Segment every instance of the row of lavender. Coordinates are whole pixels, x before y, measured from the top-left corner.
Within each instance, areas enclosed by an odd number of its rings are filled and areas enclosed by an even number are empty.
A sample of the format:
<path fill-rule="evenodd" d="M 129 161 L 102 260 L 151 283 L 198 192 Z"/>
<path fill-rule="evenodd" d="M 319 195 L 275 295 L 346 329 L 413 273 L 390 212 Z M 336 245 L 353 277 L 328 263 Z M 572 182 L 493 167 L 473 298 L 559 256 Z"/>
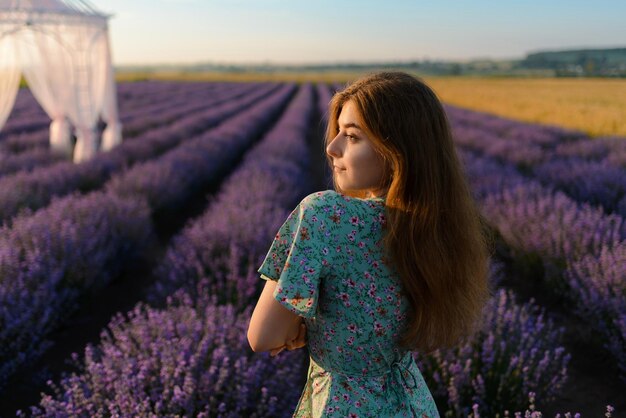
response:
<path fill-rule="evenodd" d="M 155 269 L 159 279 L 149 293 L 149 299 L 161 309 L 140 303 L 126 318 L 120 315 L 113 319 L 98 348 L 87 346 L 82 366 L 85 372 L 62 380 L 58 398 L 47 396 L 42 399 L 40 410 L 33 409 L 34 415 L 52 416 L 69 414 L 99 416 L 110 414 L 124 416 L 144 415 L 169 416 L 287 416 L 297 401 L 301 389 L 293 384 L 294 377 L 304 375 L 306 367 L 303 351 L 289 353 L 276 359 L 251 353 L 245 336 L 253 302 L 260 293 L 261 281 L 253 268 L 261 261 L 267 244 L 290 210 L 311 188 L 308 181 L 309 158 L 306 141 L 313 109 L 313 88 L 303 85 L 275 126 L 249 151 L 202 216 L 190 223 L 171 243 L 164 259 Z"/>
<path fill-rule="evenodd" d="M 0 144 L 0 176 L 26 171 L 51 165 L 59 162 L 71 160 L 71 155 L 55 152 L 50 149 L 48 129 L 44 128 L 38 130 L 10 135 Z M 182 102 L 175 101 L 168 111 L 152 106 L 147 106 L 147 109 L 134 109 L 124 112 L 121 117 L 123 125 L 123 133 L 125 140 L 132 139 L 144 130 L 173 121 L 186 113 L 181 113 L 179 108 Z M 197 104 L 202 97 L 211 97 L 209 90 L 197 94 L 198 98 L 192 98 L 192 103 Z M 143 120 L 135 118 L 135 114 L 145 114 L 146 110 L 150 111 L 150 116 L 146 116 Z M 129 118 L 136 121 L 130 125 L 126 122 Z"/>
<path fill-rule="evenodd" d="M 175 95 L 168 92 L 161 100 L 149 105 L 129 109 L 120 114 L 120 118 L 123 125 L 123 133 L 125 140 L 134 139 L 147 130 L 153 129 L 206 109 L 206 102 L 217 102 L 245 94 L 249 90 L 242 86 L 233 86 L 226 84 L 218 84 L 211 87 L 199 86 L 192 90 L 185 90 Z M 49 134 L 47 129 L 37 130 L 37 131 L 9 136 L 6 140 L 0 143 L 0 176 L 51 165 L 64 160 L 71 160 L 70 156 L 51 152 L 49 144 Z"/>
<path fill-rule="evenodd" d="M 173 85 L 167 90 L 156 88 L 157 94 L 150 94 L 148 102 L 140 95 L 144 89 L 141 85 L 134 87 L 138 93 L 126 99 L 120 99 L 120 119 L 124 126 L 124 136 L 134 135 L 143 125 L 158 123 L 158 119 L 154 118 L 164 111 L 182 106 L 195 95 L 202 94 L 209 94 L 231 88 L 237 88 L 229 83 L 214 84 L 216 85 L 190 85 L 175 89 Z M 46 124 L 37 129 L 23 129 L 13 134 L 7 133 L 7 128 L 3 129 L 0 138 L 0 152 L 18 154 L 36 148 L 41 148 L 47 145 L 47 139 L 48 125 Z M 8 120 L 19 120 L 19 116 L 12 116 Z M 191 99 L 192 103 L 197 105 L 197 101 Z M 124 97 L 121 93 L 119 97 Z M 138 122 L 140 126 L 135 126 Z"/>
<path fill-rule="evenodd" d="M 176 120 L 171 124 L 147 130 L 134 139 L 125 141 L 110 152 L 100 153 L 89 161 L 79 164 L 68 161 L 0 178 L 0 222 L 6 223 L 20 211 L 38 209 L 48 204 L 51 199 L 75 191 L 87 192 L 101 187 L 116 172 L 128 169 L 136 163 L 154 158 L 173 148 L 191 136 L 196 135 L 212 127 L 255 103 L 277 87 L 273 85 L 264 85 L 247 91 L 251 93 L 242 95 L 236 90 L 234 96 L 219 97 L 203 99 L 199 96 L 194 106 L 201 106 L 204 101 L 204 108 Z"/>
<path fill-rule="evenodd" d="M 293 377 L 302 375 L 304 369 L 297 353 L 286 353 L 275 359 L 251 353 L 244 337 L 252 305 L 259 293 L 259 279 L 255 271 L 273 234 L 290 209 L 305 192 L 302 180 L 306 179 L 306 149 L 302 144 L 310 93 L 303 88 L 274 130 L 250 152 L 237 172 L 230 178 L 204 216 L 190 224 L 171 244 L 164 261 L 155 269 L 160 280 L 150 293 L 150 300 L 157 306 L 178 289 L 161 310 L 140 304 L 125 318 L 120 315 L 112 321 L 99 347 L 87 347 L 82 365 L 85 372 L 63 379 L 56 397 L 44 396 L 37 414 L 51 416 L 55 414 L 137 414 L 167 416 L 179 414 L 206 416 L 290 416 L 302 386 L 293 385 Z M 566 368 L 569 357 L 560 344 L 562 330 L 554 328 L 532 304 L 517 306 L 510 292 L 500 291 L 485 310 L 485 328 L 466 346 L 424 358 L 416 356 L 438 402 L 452 416 L 467 416 L 477 400 L 482 414 L 525 405 L 525 393 L 535 389 L 544 403 L 559 391 L 566 377 Z M 319 97 L 327 97 L 328 92 L 321 86 Z M 327 101 L 320 99 L 325 111 Z"/>
<path fill-rule="evenodd" d="M 613 356 L 622 374 L 622 379 L 626 380 L 626 301 L 624 285 L 624 268 L 626 261 L 625 224 L 623 218 L 617 215 L 603 213 L 602 209 L 583 203 L 577 203 L 563 193 L 541 185 L 516 173 L 514 168 L 503 166 L 487 157 L 474 156 L 468 153 L 466 157 L 472 177 L 481 185 L 476 185 L 477 195 L 483 194 L 481 201 L 486 218 L 496 229 L 508 248 L 518 270 L 527 272 L 525 280 L 545 280 L 545 288 L 557 295 L 565 297 L 564 301 L 580 317 L 599 333 L 604 346 Z"/>
<path fill-rule="evenodd" d="M 0 151 L 4 154 L 18 154 L 38 148 L 44 148 L 47 142 L 46 138 L 50 121 L 44 114 L 44 121 L 35 121 L 27 114 L 13 114 L 8 118 L 7 124 L 0 133 Z M 204 87 L 199 89 L 188 86 L 175 90 L 171 89 L 162 91 L 155 89 L 161 93 L 157 97 L 153 94 L 147 95 L 153 99 L 150 103 L 143 103 L 144 98 L 139 96 L 144 91 L 139 84 L 136 88 L 136 95 L 119 100 L 120 121 L 125 125 L 136 120 L 142 116 L 152 116 L 159 107 L 168 106 L 169 102 L 180 102 L 182 97 L 186 94 L 192 94 L 197 90 L 209 93 L 214 88 Z M 38 106 L 36 102 L 32 102 L 33 107 Z M 129 134 L 125 130 L 124 134 Z"/>
<path fill-rule="evenodd" d="M 140 81 L 132 83 L 117 83 L 117 96 L 121 106 L 121 102 L 135 101 L 139 104 L 144 104 L 159 96 L 165 92 L 172 92 L 185 89 L 189 85 L 184 85 L 178 82 L 171 82 Z M 36 99 L 28 88 L 23 88 L 18 91 L 11 115 L 20 117 L 26 114 L 41 116 L 45 114 L 43 109 L 37 103 Z M 28 122 L 24 120 L 9 122 L 18 125 Z"/>
<path fill-rule="evenodd" d="M 456 140 L 464 151 L 477 196 L 482 203 L 485 215 L 506 243 L 517 266 L 542 277 L 548 288 L 556 295 L 563 296 L 577 314 L 599 332 L 604 346 L 615 359 L 623 380 L 626 381 L 626 260 L 626 223 L 621 215 L 626 187 L 626 168 L 605 156 L 602 160 L 593 160 L 593 155 L 603 155 L 598 150 L 611 146 L 612 156 L 618 156 L 626 143 L 624 138 L 597 139 L 571 138 L 570 133 L 553 128 L 533 127 L 507 120 L 506 125 L 510 127 L 507 136 L 494 139 L 489 130 L 492 126 L 506 124 L 486 115 L 473 116 L 472 126 L 462 122 L 468 119 L 466 110 L 460 121 L 454 118 L 460 112 L 452 112 Z M 524 151 L 536 146 L 539 142 L 543 143 L 541 160 L 531 160 Z M 516 130 L 527 132 L 525 138 L 514 135 L 516 123 L 524 127 Z M 593 148 L 597 153 L 588 153 Z"/>
<path fill-rule="evenodd" d="M 19 92 L 18 98 L 23 96 L 30 97 L 28 102 L 30 112 L 19 112 L 14 109 L 0 133 L 0 155 L 7 156 L 33 150 L 39 148 L 47 148 L 50 120 L 26 88 Z M 129 115 L 135 112 L 140 112 L 144 109 L 149 110 L 152 106 L 165 104 L 170 96 L 175 97 L 185 93 L 189 94 L 196 90 L 188 86 L 183 88 L 170 86 L 166 89 L 161 86 L 155 86 L 156 91 L 150 95 L 152 100 L 146 103 L 142 94 L 146 86 L 134 83 L 129 85 L 122 85 L 118 93 L 119 111 L 122 123 L 129 122 Z M 213 87 L 205 87 L 200 89 L 209 92 Z M 137 94 L 127 94 L 135 91 Z M 121 90 L 126 90 L 126 95 Z M 130 121 L 136 119 L 131 117 Z"/>
<path fill-rule="evenodd" d="M 522 173 L 531 176 L 543 185 L 561 190 L 577 201 L 600 206 L 608 213 L 616 213 L 626 217 L 626 138 L 614 137 L 589 138 L 580 132 L 570 131 L 561 128 L 527 124 L 448 106 L 447 111 L 451 118 L 454 130 L 460 133 L 456 135 L 458 144 L 464 148 L 486 154 L 503 162 L 515 165 Z"/>
<path fill-rule="evenodd" d="M 135 83 L 122 83 L 118 85 L 118 102 L 120 116 L 130 110 L 152 104 L 155 100 L 162 101 L 170 95 L 193 91 L 194 86 L 190 83 L 185 84 L 172 82 L 139 82 Z M 0 133 L 0 143 L 13 134 L 47 129 L 51 122 L 28 88 L 23 88 L 18 93 L 14 107 L 3 129 Z"/>
<path fill-rule="evenodd" d="M 223 114 L 224 109 L 217 105 L 216 113 L 204 115 L 213 121 L 208 126 L 217 126 L 185 141 L 161 156 L 113 176 L 102 191 L 96 191 L 82 196 L 76 193 L 61 199 L 53 198 L 51 204 L 32 214 L 20 215 L 0 231 L 0 322 L 0 388 L 24 363 L 39 357 L 48 347 L 46 336 L 61 324 L 80 301 L 82 295 L 105 286 L 130 264 L 138 262 L 151 248 L 155 234 L 151 215 L 172 208 L 221 179 L 230 167 L 281 110 L 293 92 L 293 86 L 277 86 L 270 95 L 251 105 L 234 104 L 239 113 L 227 120 Z M 215 119 L 216 114 L 222 114 L 222 123 Z"/>

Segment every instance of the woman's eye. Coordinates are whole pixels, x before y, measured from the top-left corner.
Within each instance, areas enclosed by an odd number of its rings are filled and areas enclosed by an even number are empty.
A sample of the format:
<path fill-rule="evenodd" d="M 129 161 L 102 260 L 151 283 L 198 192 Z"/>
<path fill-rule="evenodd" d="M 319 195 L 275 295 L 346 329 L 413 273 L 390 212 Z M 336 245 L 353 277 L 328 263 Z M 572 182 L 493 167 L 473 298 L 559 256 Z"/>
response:
<path fill-rule="evenodd" d="M 347 137 L 345 138 L 351 141 L 355 141 L 357 139 L 353 136 L 348 134 L 344 136 Z"/>

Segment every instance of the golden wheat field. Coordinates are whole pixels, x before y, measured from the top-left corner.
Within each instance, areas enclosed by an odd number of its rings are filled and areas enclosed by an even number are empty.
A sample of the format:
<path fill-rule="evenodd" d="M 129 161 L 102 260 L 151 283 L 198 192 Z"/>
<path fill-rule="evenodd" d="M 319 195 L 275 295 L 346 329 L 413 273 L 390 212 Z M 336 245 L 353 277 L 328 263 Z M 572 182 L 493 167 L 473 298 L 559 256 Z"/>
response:
<path fill-rule="evenodd" d="M 611 79 L 573 78 L 568 79 L 540 78 L 504 78 L 434 77 L 424 79 L 432 87 L 443 102 L 459 106 L 487 112 L 510 118 L 536 123 L 557 125 L 583 131 L 594 137 L 612 135 L 626 136 L 626 79 Z"/>

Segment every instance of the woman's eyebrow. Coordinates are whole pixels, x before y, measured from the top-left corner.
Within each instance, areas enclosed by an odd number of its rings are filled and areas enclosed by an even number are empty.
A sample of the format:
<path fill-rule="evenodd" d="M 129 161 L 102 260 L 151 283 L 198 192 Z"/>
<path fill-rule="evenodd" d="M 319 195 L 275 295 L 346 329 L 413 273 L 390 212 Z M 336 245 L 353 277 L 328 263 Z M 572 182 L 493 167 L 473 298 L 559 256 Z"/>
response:
<path fill-rule="evenodd" d="M 361 130 L 362 130 L 360 126 L 357 124 L 353 122 L 351 122 L 344 125 L 343 124 L 343 128 L 347 128 L 346 129 L 351 127 L 354 128 Z"/>

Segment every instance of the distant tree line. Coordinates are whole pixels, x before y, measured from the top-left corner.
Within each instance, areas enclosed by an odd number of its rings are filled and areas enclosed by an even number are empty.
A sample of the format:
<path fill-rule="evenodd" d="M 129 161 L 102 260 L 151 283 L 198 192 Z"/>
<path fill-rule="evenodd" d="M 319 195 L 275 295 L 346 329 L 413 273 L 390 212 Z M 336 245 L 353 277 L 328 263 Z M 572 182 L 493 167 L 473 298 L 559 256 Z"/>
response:
<path fill-rule="evenodd" d="M 554 70 L 556 76 L 585 76 L 608 77 L 626 77 L 626 48 L 614 48 L 612 49 L 590 49 L 548 52 L 541 52 L 528 54 L 524 60 L 520 62 L 520 65 L 529 68 L 535 68 L 550 69 Z"/>
<path fill-rule="evenodd" d="M 533 76 L 556 77 L 626 77 L 626 48 L 615 48 L 611 49 L 593 49 L 539 52 L 527 54 L 525 58 L 516 60 L 478 59 L 464 61 L 422 60 L 378 62 L 320 64 L 300 65 L 260 64 L 227 64 L 201 63 L 189 65 L 136 66 L 118 68 L 124 71 L 132 71 L 153 72 L 174 70 L 193 73 L 212 72 L 245 73 L 308 72 L 331 72 L 335 71 L 360 72 L 386 69 L 412 72 L 419 75 L 434 76 L 459 76 L 466 75 L 489 76 Z"/>

